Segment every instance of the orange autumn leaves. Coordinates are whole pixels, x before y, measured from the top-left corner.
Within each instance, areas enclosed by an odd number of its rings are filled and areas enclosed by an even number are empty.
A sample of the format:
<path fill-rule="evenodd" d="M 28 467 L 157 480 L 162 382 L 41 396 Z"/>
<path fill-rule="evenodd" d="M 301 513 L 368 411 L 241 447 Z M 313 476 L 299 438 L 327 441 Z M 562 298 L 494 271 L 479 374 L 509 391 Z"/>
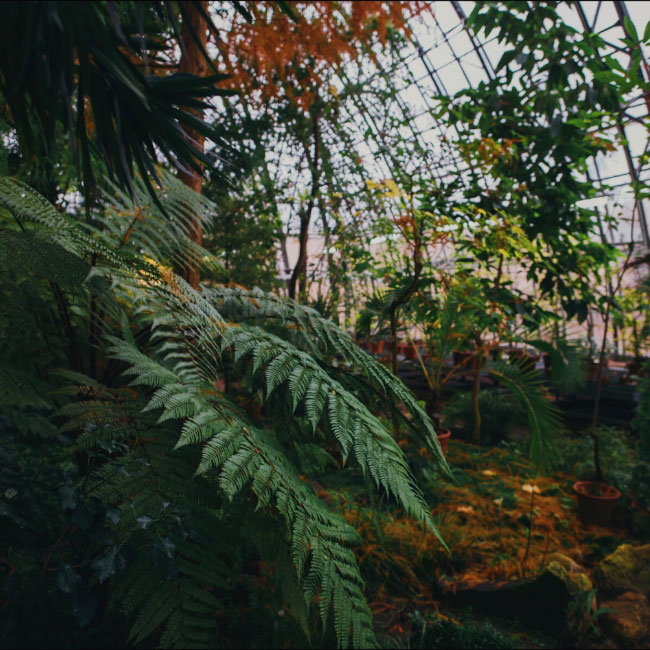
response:
<path fill-rule="evenodd" d="M 430 3 L 421 1 L 405 2 L 357 1 L 351 2 L 334 2 L 322 1 L 290 3 L 291 9 L 300 18 L 296 23 L 273 2 L 254 2 L 247 5 L 254 20 L 249 24 L 239 15 L 235 17 L 230 29 L 217 44 L 230 77 L 223 85 L 245 91 L 249 97 L 263 103 L 270 99 L 285 96 L 305 110 L 312 106 L 321 87 L 326 86 L 328 75 L 346 60 L 357 58 L 363 46 L 371 43 L 374 35 L 384 44 L 389 25 L 405 34 L 409 34 L 408 21 L 430 9 Z"/>
<path fill-rule="evenodd" d="M 577 559 L 588 557 L 600 538 L 611 537 L 624 538 L 624 530 L 585 528 L 579 521 L 571 501 L 566 502 L 568 477 L 560 475 L 530 477 L 529 464 L 498 448 L 482 449 L 457 442 L 449 446 L 449 458 L 453 467 L 462 468 L 463 480 L 453 483 L 438 482 L 436 504 L 433 511 L 439 530 L 453 552 L 451 556 L 446 553 L 433 533 L 422 530 L 418 523 L 396 511 L 372 512 L 361 497 L 351 498 L 343 493 L 319 491 L 319 496 L 336 502 L 347 521 L 357 529 L 364 542 L 354 550 L 372 589 L 372 607 L 403 597 L 432 599 L 431 583 L 437 578 L 445 588 L 455 585 L 471 586 L 488 581 L 508 580 L 536 574 L 548 564 L 553 553 L 567 554 Z M 526 554 L 531 497 L 533 501 L 531 546 Z M 442 574 L 448 574 L 448 580 L 441 579 Z M 471 527 L 472 535 L 465 534 Z"/>

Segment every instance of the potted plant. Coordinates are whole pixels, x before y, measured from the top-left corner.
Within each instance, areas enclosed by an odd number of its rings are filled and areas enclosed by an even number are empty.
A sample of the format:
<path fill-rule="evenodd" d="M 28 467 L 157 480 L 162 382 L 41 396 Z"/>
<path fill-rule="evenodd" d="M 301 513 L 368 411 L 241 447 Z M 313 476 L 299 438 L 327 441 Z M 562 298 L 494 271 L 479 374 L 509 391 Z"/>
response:
<path fill-rule="evenodd" d="M 447 428 L 439 427 L 437 430 L 437 437 L 440 444 L 441 449 L 444 455 L 447 457 L 449 440 L 451 436 L 451 431 Z"/>
<path fill-rule="evenodd" d="M 616 289 L 611 290 L 607 298 L 603 321 L 603 332 L 596 376 L 596 392 L 590 432 L 593 443 L 595 476 L 593 481 L 578 481 L 572 486 L 578 501 L 578 513 L 580 518 L 584 523 L 605 526 L 609 524 L 614 507 L 621 495 L 617 489 L 604 483 L 603 474 L 600 458 L 600 440 L 597 427 L 602 383 L 603 370 L 606 365 L 607 341 L 608 328 L 612 309 L 613 297 L 618 291 L 631 254 L 631 250 L 619 274 Z"/>
<path fill-rule="evenodd" d="M 621 495 L 620 491 L 604 482 L 602 468 L 600 460 L 600 440 L 598 431 L 594 425 L 590 433 L 593 441 L 595 477 L 593 481 L 578 481 L 574 483 L 573 490 L 577 497 L 579 517 L 583 523 L 592 525 L 607 526 L 610 522 L 614 507 Z"/>
<path fill-rule="evenodd" d="M 613 510 L 621 494 L 615 487 L 602 483 L 599 484 L 598 490 L 595 489 L 595 483 L 592 481 L 579 481 L 573 484 L 573 489 L 577 496 L 579 517 L 583 523 L 592 525 L 607 526 L 609 524 Z"/>

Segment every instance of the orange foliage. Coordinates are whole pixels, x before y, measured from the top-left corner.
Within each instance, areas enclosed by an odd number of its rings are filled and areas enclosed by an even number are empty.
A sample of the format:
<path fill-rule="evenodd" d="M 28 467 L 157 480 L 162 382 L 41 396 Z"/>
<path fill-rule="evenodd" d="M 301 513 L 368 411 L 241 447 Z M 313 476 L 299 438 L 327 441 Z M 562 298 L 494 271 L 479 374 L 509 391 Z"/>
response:
<path fill-rule="evenodd" d="M 498 163 L 503 160 L 509 165 L 512 163 L 517 151 L 517 143 L 521 142 L 521 138 L 506 138 L 502 142 L 498 142 L 486 136 L 477 143 L 461 144 L 459 147 L 466 162 L 470 162 L 474 158 L 481 164 L 487 167 L 493 167 Z"/>
<path fill-rule="evenodd" d="M 610 528 L 586 527 L 578 520 L 575 508 L 566 506 L 561 497 L 571 495 L 567 487 L 572 477 L 557 475 L 550 477 L 530 477 L 529 463 L 514 458 L 505 451 L 496 448 L 481 450 L 473 446 L 451 441 L 448 458 L 452 467 L 462 467 L 465 479 L 459 484 L 441 482 L 437 484 L 438 503 L 432 511 L 436 524 L 451 550 L 448 555 L 435 536 L 398 511 L 373 513 L 361 496 L 351 499 L 344 493 L 319 491 L 319 496 L 336 502 L 341 513 L 363 538 L 363 543 L 355 551 L 365 576 L 372 577 L 375 588 L 371 604 L 372 611 L 385 613 L 388 620 L 402 601 L 417 605 L 434 600 L 432 585 L 436 580 L 445 589 L 474 586 L 486 582 L 497 582 L 535 575 L 545 567 L 552 553 L 566 554 L 582 564 L 601 537 L 617 537 L 623 542 L 627 532 Z M 531 545 L 527 556 L 528 521 L 532 493 L 534 493 Z"/>
<path fill-rule="evenodd" d="M 285 95 L 294 103 L 306 110 L 313 104 L 319 88 L 325 84 L 328 71 L 337 67 L 347 59 L 355 59 L 364 44 L 369 44 L 373 32 L 384 44 L 389 25 L 405 34 L 409 33 L 408 20 L 430 10 L 430 3 L 421 1 L 408 2 L 398 1 L 391 2 L 354 0 L 342 2 L 319 1 L 291 3 L 292 9 L 300 18 L 297 24 L 272 2 L 257 2 L 248 4 L 254 19 L 251 25 L 239 16 L 235 17 L 231 28 L 222 41 L 217 43 L 231 78 L 223 83 L 244 91 L 262 102 Z M 251 90 L 259 90 L 256 97 L 251 95 Z"/>

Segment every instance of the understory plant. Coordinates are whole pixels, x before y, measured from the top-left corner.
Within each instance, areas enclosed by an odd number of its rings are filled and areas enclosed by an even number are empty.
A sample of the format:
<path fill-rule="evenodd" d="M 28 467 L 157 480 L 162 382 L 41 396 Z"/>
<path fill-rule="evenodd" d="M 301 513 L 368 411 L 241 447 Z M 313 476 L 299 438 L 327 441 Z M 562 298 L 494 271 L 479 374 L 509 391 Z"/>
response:
<path fill-rule="evenodd" d="M 227 642 L 228 626 L 217 614 L 230 609 L 238 591 L 255 593 L 255 581 L 242 585 L 242 572 L 252 572 L 270 583 L 283 611 L 296 621 L 304 644 L 335 641 L 339 646 L 375 646 L 371 612 L 352 547 L 361 541 L 356 531 L 316 495 L 309 482 L 325 461 L 345 473 L 347 465 L 359 468 L 380 493 L 437 535 L 435 524 L 402 452 L 370 403 L 403 422 L 431 453 L 443 471 L 447 469 L 430 420 L 412 395 L 390 371 L 357 347 L 350 336 L 312 309 L 263 291 L 216 286 L 193 289 L 170 268 L 217 262 L 188 236 L 197 214 L 207 227 L 212 211 L 211 203 L 165 172 L 155 202 L 143 181 L 133 181 L 139 205 L 106 180 L 100 206 L 85 223 L 72 219 L 26 185 L 8 178 L 0 179 L 0 257 L 3 299 L 0 376 L 3 415 L 15 422 L 16 436 L 39 427 L 26 396 L 32 394 L 46 423 L 39 435 L 68 441 L 76 479 L 61 488 L 62 507 L 77 515 L 51 549 L 44 569 L 58 566 L 56 589 L 75 594 L 75 607 L 89 600 L 88 591 L 130 622 L 130 643 L 157 643 L 164 647 L 208 647 Z M 66 540 L 78 531 L 95 531 L 80 548 Z M 51 463 L 45 445 L 42 463 Z"/>

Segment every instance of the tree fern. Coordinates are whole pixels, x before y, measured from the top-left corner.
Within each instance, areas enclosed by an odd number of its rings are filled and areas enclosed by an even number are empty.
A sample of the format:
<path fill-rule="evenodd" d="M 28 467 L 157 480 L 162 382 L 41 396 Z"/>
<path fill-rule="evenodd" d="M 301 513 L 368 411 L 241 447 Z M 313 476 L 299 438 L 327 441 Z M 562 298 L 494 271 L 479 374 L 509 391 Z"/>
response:
<path fill-rule="evenodd" d="M 397 377 L 373 357 L 357 346 L 350 335 L 339 328 L 333 322 L 323 318 L 316 310 L 287 299 L 255 289 L 250 291 L 239 287 L 206 289 L 207 299 L 214 302 L 226 318 L 236 316 L 241 323 L 265 323 L 279 319 L 283 326 L 290 322 L 298 327 L 292 330 L 282 327 L 284 333 L 297 331 L 303 335 L 295 342 L 320 361 L 324 355 L 338 355 L 348 367 L 350 371 L 364 376 L 372 386 L 391 402 L 402 402 L 414 416 L 410 426 L 423 436 L 441 466 L 446 469 L 446 462 L 440 448 L 430 419 L 411 393 Z"/>
<path fill-rule="evenodd" d="M 5 232 L 18 232 L 10 220 L 54 244 L 83 264 L 70 283 L 70 291 L 99 300 L 104 336 L 101 343 L 111 387 L 76 373 L 66 375 L 75 385 L 64 393 L 75 398 L 58 411 L 64 430 L 76 432 L 78 450 L 102 450 L 85 485 L 88 494 L 113 509 L 114 546 L 102 565 L 123 552 L 131 558 L 127 569 L 110 578 L 114 604 L 135 618 L 130 640 L 137 645 L 155 637 L 164 647 L 214 646 L 217 633 L 214 613 L 228 583 L 228 559 L 247 538 L 229 518 L 238 512 L 277 528 L 271 535 L 279 587 L 293 614 L 307 630 L 309 613 L 316 604 L 324 627 L 331 618 L 339 646 L 375 646 L 372 621 L 352 546 L 360 541 L 354 529 L 315 495 L 292 462 L 287 444 L 301 444 L 294 432 L 333 442 L 346 462 L 355 462 L 376 485 L 431 531 L 437 530 L 402 452 L 383 424 L 360 399 L 371 390 L 387 402 L 401 402 L 411 411 L 410 426 L 421 434 L 446 468 L 430 421 L 404 385 L 379 363 L 356 347 L 350 337 L 312 310 L 262 292 L 206 287 L 198 292 L 167 268 L 168 263 L 183 265 L 203 254 L 187 238 L 187 213 L 196 210 L 209 219 L 210 204 L 178 187 L 175 179 L 165 176 L 160 213 L 149 203 L 145 214 L 130 208 L 124 195 L 106 190 L 103 209 L 83 228 L 57 211 L 29 188 L 3 178 L 0 182 L 0 205 L 7 213 Z M 294 421 L 281 432 L 250 419 L 217 385 L 225 372 L 251 392 L 263 387 L 266 402 Z M 89 278 L 102 278 L 101 292 Z M 224 532 L 231 538 L 231 545 L 223 545 Z M 32 245 L 35 240 L 24 240 L 26 250 Z"/>

